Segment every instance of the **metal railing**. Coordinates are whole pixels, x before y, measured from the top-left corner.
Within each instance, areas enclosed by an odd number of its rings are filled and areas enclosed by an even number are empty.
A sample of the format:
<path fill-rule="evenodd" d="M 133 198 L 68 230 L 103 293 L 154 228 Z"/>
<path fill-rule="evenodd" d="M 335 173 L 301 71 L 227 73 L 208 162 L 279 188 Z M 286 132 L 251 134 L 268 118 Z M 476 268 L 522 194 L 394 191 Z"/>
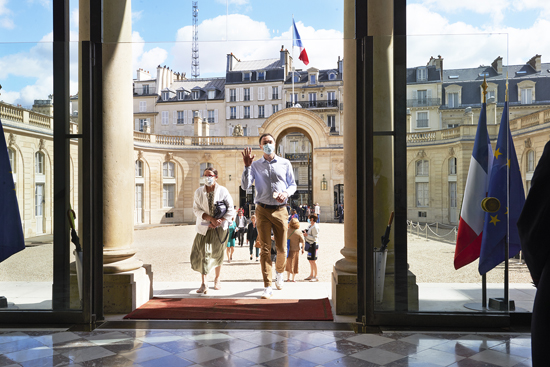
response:
<path fill-rule="evenodd" d="M 144 88 L 144 86 L 136 86 L 133 91 L 134 95 L 156 95 L 156 87 L 149 86 L 148 88 Z"/>
<path fill-rule="evenodd" d="M 303 107 L 301 108 L 338 108 L 338 100 L 334 99 L 332 100 L 327 100 L 305 101 L 298 101 L 297 103 Z M 287 102 L 286 104 L 286 108 L 290 108 L 293 107 L 294 103 L 292 102 Z"/>
<path fill-rule="evenodd" d="M 437 106 L 441 105 L 441 99 L 439 98 L 418 98 L 414 99 L 407 99 L 407 107 L 424 107 Z"/>

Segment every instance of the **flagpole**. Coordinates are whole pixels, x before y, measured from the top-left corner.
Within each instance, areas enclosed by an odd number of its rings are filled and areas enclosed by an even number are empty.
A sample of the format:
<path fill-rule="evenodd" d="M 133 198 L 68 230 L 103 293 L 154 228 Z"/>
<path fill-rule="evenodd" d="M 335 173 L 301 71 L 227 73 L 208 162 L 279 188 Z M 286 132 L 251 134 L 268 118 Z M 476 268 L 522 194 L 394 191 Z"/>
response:
<path fill-rule="evenodd" d="M 297 102 L 293 99 L 295 98 L 294 89 L 294 70 L 295 68 L 293 62 L 294 64 L 294 22 L 293 13 L 292 15 L 292 45 L 291 43 L 292 51 L 292 65 L 291 69 L 292 73 L 291 75 L 292 81 L 292 97 L 291 95 L 292 107 L 294 107 L 296 103 Z"/>
<path fill-rule="evenodd" d="M 487 300 L 487 284 L 486 273 L 482 275 L 482 310 L 483 310 L 487 309 L 488 305 Z M 483 104 L 485 104 L 486 106 L 486 102 L 487 88 L 488 86 L 486 82 L 485 76 L 484 75 L 484 80 L 482 85 L 483 93 Z"/>
<path fill-rule="evenodd" d="M 504 281 L 504 295 L 505 311 L 508 312 L 509 310 L 509 244 L 510 214 L 511 209 L 510 200 L 510 170 L 511 166 L 510 161 L 510 148 L 509 144 L 511 135 L 509 124 L 509 114 L 506 110 L 506 126 L 507 162 L 507 181 L 506 202 L 508 209 L 506 218 L 507 222 L 505 238 L 505 258 Z M 505 96 L 505 107 L 508 101 L 508 71 L 507 73 L 506 87 Z"/>

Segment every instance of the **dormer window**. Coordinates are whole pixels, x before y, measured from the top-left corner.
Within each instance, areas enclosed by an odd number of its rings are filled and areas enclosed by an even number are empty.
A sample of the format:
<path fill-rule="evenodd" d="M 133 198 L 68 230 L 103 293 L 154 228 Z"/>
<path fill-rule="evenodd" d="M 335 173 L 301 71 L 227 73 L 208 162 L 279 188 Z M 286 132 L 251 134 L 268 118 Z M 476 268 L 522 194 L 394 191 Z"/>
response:
<path fill-rule="evenodd" d="M 416 81 L 419 82 L 423 81 L 427 81 L 427 68 L 423 67 L 419 67 L 421 68 L 417 68 L 416 73 Z"/>
<path fill-rule="evenodd" d="M 316 76 L 315 74 L 311 74 L 309 78 L 310 84 L 316 84 Z"/>
<path fill-rule="evenodd" d="M 300 81 L 300 77 L 299 74 L 295 74 L 294 77 L 294 82 L 298 82 Z"/>
<path fill-rule="evenodd" d="M 243 73 L 243 81 L 250 81 L 251 79 L 251 72 L 247 72 Z"/>
<path fill-rule="evenodd" d="M 258 71 L 257 76 L 257 80 L 265 80 L 265 71 Z"/>
<path fill-rule="evenodd" d="M 209 91 L 208 92 L 208 99 L 214 99 L 216 95 L 216 91 L 215 90 L 211 90 Z"/>
<path fill-rule="evenodd" d="M 329 80 L 335 80 L 336 78 L 336 74 L 332 73 L 330 73 L 329 76 Z"/>
<path fill-rule="evenodd" d="M 148 95 L 149 93 L 149 85 L 146 84 L 142 86 L 143 95 Z"/>
<path fill-rule="evenodd" d="M 169 94 L 169 93 L 167 90 L 166 92 L 162 92 L 162 100 L 164 101 L 168 101 L 170 97 Z"/>
<path fill-rule="evenodd" d="M 179 100 L 183 100 L 185 96 L 184 91 L 182 90 L 178 91 L 177 92 L 177 99 Z"/>
<path fill-rule="evenodd" d="M 194 100 L 198 100 L 200 95 L 200 91 L 196 90 L 192 91 L 192 99 Z"/>

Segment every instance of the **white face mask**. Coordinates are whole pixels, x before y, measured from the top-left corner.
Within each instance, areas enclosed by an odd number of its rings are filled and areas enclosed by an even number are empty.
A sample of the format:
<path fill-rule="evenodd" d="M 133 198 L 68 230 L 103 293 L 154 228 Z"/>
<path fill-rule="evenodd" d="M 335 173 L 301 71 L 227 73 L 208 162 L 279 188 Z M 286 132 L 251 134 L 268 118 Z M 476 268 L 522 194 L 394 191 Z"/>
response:
<path fill-rule="evenodd" d="M 206 185 L 208 186 L 212 186 L 215 182 L 215 177 L 211 176 L 207 176 L 206 179 Z"/>
<path fill-rule="evenodd" d="M 263 151 L 267 154 L 271 154 L 275 151 L 275 147 L 274 144 L 267 144 L 263 145 Z"/>

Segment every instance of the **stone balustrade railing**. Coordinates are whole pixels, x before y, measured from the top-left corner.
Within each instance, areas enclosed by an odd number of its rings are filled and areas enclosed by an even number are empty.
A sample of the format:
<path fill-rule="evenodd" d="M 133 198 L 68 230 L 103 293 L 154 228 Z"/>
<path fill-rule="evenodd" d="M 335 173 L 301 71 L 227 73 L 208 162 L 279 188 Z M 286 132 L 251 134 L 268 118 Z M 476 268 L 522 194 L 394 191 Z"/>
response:
<path fill-rule="evenodd" d="M 52 126 L 53 118 L 45 115 L 40 114 L 33 112 L 29 112 L 29 124 L 49 129 L 52 129 Z"/>
<path fill-rule="evenodd" d="M 198 146 L 211 145 L 218 145 L 216 146 L 224 145 L 224 142 L 223 137 L 192 137 L 191 139 L 192 145 Z"/>
<path fill-rule="evenodd" d="M 9 121 L 32 125 L 37 126 L 42 128 L 51 129 L 53 128 L 53 117 L 38 113 L 19 106 L 14 106 L 10 104 L 0 102 L 0 119 L 5 121 Z"/>
<path fill-rule="evenodd" d="M 436 133 L 435 131 L 429 131 L 431 132 L 411 133 L 407 134 L 407 142 L 413 143 L 428 142 L 437 140 Z"/>
<path fill-rule="evenodd" d="M 136 131 L 134 131 L 134 141 L 147 143 L 151 143 L 164 145 L 179 146 L 205 146 L 209 145 L 214 146 L 220 146 L 224 145 L 224 137 L 217 137 L 209 136 L 203 137 L 183 136 L 161 135 L 152 134 Z"/>
<path fill-rule="evenodd" d="M 1 103 L 0 106 L 0 117 L 1 119 L 10 120 L 16 122 L 23 122 L 23 113 L 24 109 L 19 107 L 14 106 L 7 104 Z"/>

